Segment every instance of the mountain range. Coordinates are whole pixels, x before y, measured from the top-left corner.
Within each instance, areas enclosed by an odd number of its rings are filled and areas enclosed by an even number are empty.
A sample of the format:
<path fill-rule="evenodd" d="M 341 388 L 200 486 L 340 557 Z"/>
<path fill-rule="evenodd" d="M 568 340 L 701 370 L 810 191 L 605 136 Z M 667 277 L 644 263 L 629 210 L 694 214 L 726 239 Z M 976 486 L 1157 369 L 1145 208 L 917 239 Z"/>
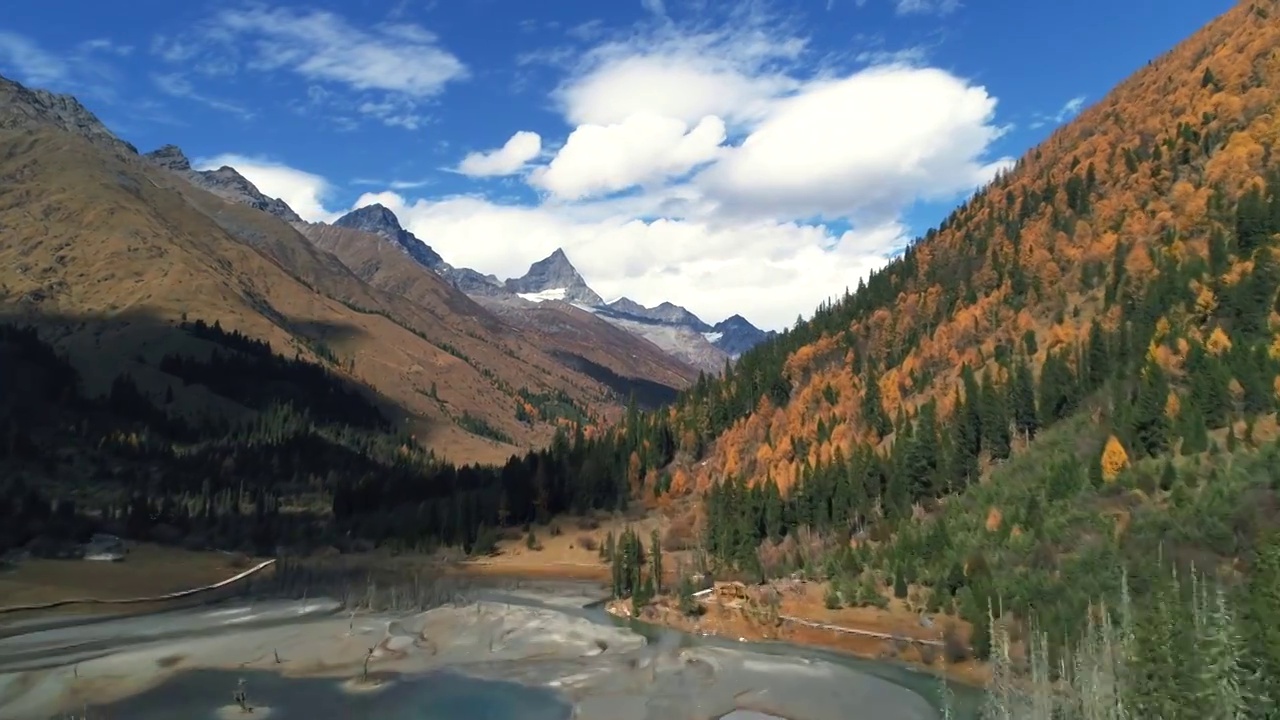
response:
<path fill-rule="evenodd" d="M 632 395 L 643 408 L 668 402 L 703 371 L 721 370 L 728 355 L 691 329 L 683 333 L 708 360 L 699 366 L 612 321 L 588 303 L 599 302 L 561 252 L 534 266 L 527 276 L 503 284 L 470 270 L 453 268 L 380 206 L 359 208 L 332 224 L 308 224 L 280 199 L 268 197 L 232 167 L 196 171 L 179 148 L 170 144 L 145 155 L 117 137 L 73 97 L 34 90 L 0 77 L 0 226 L 6 229 L 0 251 L 0 320 L 35 325 L 71 358 L 90 393 L 107 392 L 117 378 L 128 375 L 145 393 L 174 395 L 174 407 L 189 415 L 243 416 L 252 410 L 191 385 L 177 386 L 157 365 L 174 352 L 208 353 L 208 344 L 177 329 L 196 319 L 269 342 L 276 350 L 320 361 L 367 392 L 440 455 L 457 461 L 502 460 L 518 448 L 541 446 L 566 422 L 590 426 L 615 418 Z M 568 302 L 536 302 L 520 298 L 550 294 L 564 278 Z"/>
<path fill-rule="evenodd" d="M 801 578 L 819 588 L 823 613 L 895 630 L 937 621 L 941 649 L 918 654 L 922 666 L 991 660 L 992 708 L 999 717 L 1211 717 L 1232 702 L 1234 717 L 1267 717 L 1280 685 L 1280 273 L 1280 4 L 1243 2 L 1140 70 L 1024 156 L 878 272 L 792 329 L 747 350 L 718 377 L 705 377 L 673 348 L 695 335 L 725 357 L 753 341 L 753 327 L 737 316 L 711 327 L 679 306 L 601 299 L 560 250 L 508 281 L 450 265 L 379 206 L 362 207 L 333 223 L 306 223 L 229 168 L 196 172 L 174 147 L 142 157 L 72 99 L 0 81 L 0 453 L 15 500 L 0 505 L 0 549 L 8 532 L 20 542 L 69 520 L 75 500 L 112 490 L 104 515 L 143 535 L 159 524 L 198 547 L 308 540 L 488 552 L 497 529 L 526 527 L 527 559 L 555 513 L 611 512 L 642 502 L 665 515 L 651 553 L 741 579 Z M 641 594 L 640 542 L 629 528 L 611 554 Z M 432 453 L 489 467 L 440 464 Z M 35 324 L 38 339 L 1 324 Z M 653 409 L 622 409 L 628 394 Z M 908 660 L 918 651 L 875 644 Z"/>
<path fill-rule="evenodd" d="M 455 287 L 496 312 L 515 319 L 536 306 L 575 307 L 653 343 L 668 353 L 702 371 L 712 374 L 721 372 L 725 364 L 776 333 L 761 330 L 737 314 L 712 326 L 686 309 L 666 302 L 649 309 L 625 297 L 607 304 L 589 285 L 561 248 L 532 265 L 523 276 L 503 281 L 468 268 L 454 268 L 427 244 L 402 227 L 393 212 L 381 205 L 375 204 L 356 209 L 334 221 L 333 226 L 358 230 L 383 238 L 399 247 L 418 263 L 443 277 Z M 263 201 L 247 194 L 242 201 L 258 207 Z"/>
<path fill-rule="evenodd" d="M 432 248 L 403 227 L 393 212 L 379 203 L 355 209 L 334 221 L 331 225 L 372 235 L 396 246 L 418 263 L 495 312 L 527 326 L 534 317 L 542 319 L 545 313 L 531 312 L 532 306 L 548 303 L 577 307 L 658 346 L 662 350 L 702 372 L 714 374 L 755 345 L 776 333 L 759 329 L 738 314 L 716 324 L 708 324 L 683 307 L 666 302 L 649 309 L 625 297 L 607 304 L 587 283 L 561 248 L 531 266 L 524 276 L 503 281 L 468 268 L 454 268 Z M 247 179 L 228 166 L 206 171 L 195 171 L 178 146 L 167 145 L 145 155 L 150 161 L 225 199 L 245 204 L 294 224 L 313 239 L 323 234 L 323 223 L 312 225 L 306 223 L 280 199 L 266 197 Z"/>

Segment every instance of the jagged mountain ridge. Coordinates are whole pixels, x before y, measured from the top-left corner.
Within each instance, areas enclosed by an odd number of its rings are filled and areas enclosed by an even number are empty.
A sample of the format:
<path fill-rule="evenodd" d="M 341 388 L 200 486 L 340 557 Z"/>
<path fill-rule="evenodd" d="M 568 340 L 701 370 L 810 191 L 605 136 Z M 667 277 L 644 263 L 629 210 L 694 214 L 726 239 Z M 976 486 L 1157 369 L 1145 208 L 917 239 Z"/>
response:
<path fill-rule="evenodd" d="M 512 320 L 522 303 L 564 302 L 586 311 L 653 344 L 681 362 L 703 372 L 719 373 L 728 362 L 774 333 L 759 330 L 739 315 L 712 326 L 682 307 L 666 302 L 649 309 L 624 297 L 608 304 L 589 286 L 561 248 L 531 266 L 523 276 L 504 281 L 468 268 L 455 268 L 426 243 L 404 228 L 391 210 L 377 203 L 351 211 L 333 222 L 333 226 L 355 230 L 388 240 L 424 267 L 442 277 L 460 291 Z M 150 162 L 224 198 L 274 215 L 306 232 L 309 226 L 283 200 L 262 194 L 248 179 L 229 166 L 207 171 L 195 171 L 183 151 L 175 145 L 166 145 L 145 155 Z"/>
<path fill-rule="evenodd" d="M 666 301 L 650 309 L 624 296 L 608 304 L 587 286 L 562 249 L 557 249 L 546 259 L 536 262 L 523 277 L 505 282 L 507 287 L 515 290 L 522 299 L 535 302 L 560 301 L 569 302 L 635 334 L 645 337 L 704 371 L 718 373 L 723 369 L 726 360 L 734 360 L 742 353 L 775 333 L 761 331 L 738 314 L 715 325 L 710 325 L 685 308 Z"/>
<path fill-rule="evenodd" d="M 30 90 L 6 79 L 0 82 L 0 220 L 0 321 L 35 325 L 79 369 L 88 393 L 103 393 L 125 373 L 152 399 L 172 392 L 174 411 L 196 417 L 248 418 L 258 412 L 194 383 L 179 383 L 159 365 L 165 355 L 208 353 L 208 344 L 178 327 L 181 320 L 203 320 L 269 343 L 278 352 L 322 365 L 383 407 L 397 429 L 413 434 L 440 456 L 459 462 L 503 462 L 514 453 L 549 442 L 570 403 L 573 416 L 589 425 L 617 417 L 627 396 L 609 373 L 583 370 L 543 349 L 541 340 L 525 334 L 431 272 L 415 281 L 423 291 L 414 301 L 365 282 L 342 261 L 300 234 L 295 222 L 248 183 L 217 194 L 204 186 L 226 179 L 231 173 L 196 174 L 173 149 L 146 157 L 116 137 L 73 97 Z M 528 397 L 562 397 L 554 415 L 544 415 Z M 674 365 L 661 369 L 673 387 L 696 372 Z"/>
<path fill-rule="evenodd" d="M 509 279 L 504 283 L 507 289 L 524 299 L 536 302 L 546 300 L 559 300 L 590 307 L 603 306 L 604 300 L 591 289 L 569 260 L 562 249 L 557 249 L 549 256 L 532 264 L 526 274 L 518 278 Z"/>
<path fill-rule="evenodd" d="M 393 212 L 380 204 L 372 204 L 358 209 L 346 214 L 334 222 L 335 226 L 353 229 L 377 235 L 393 242 L 408 253 L 413 259 L 432 270 L 438 270 L 445 265 L 443 258 L 431 248 L 402 227 Z"/>
<path fill-rule="evenodd" d="M 716 373 L 746 350 L 774 334 L 760 330 L 737 314 L 712 326 L 684 308 L 667 302 L 649 309 L 625 297 L 608 304 L 590 287 L 562 249 L 557 249 L 547 257 L 532 264 L 523 276 L 504 280 L 469 269 L 453 267 L 424 241 L 402 227 L 392 211 L 377 203 L 354 210 L 335 221 L 333 225 L 361 230 L 391 241 L 419 263 L 447 280 L 455 287 L 506 318 L 519 321 L 521 308 L 528 309 L 543 303 L 562 303 L 585 311 L 654 344 L 675 358 L 703 372 Z M 581 324 L 579 318 L 570 324 Z"/>
<path fill-rule="evenodd" d="M 302 222 L 302 218 L 281 199 L 267 197 L 251 182 L 232 167 L 224 166 L 214 170 L 197 171 L 192 168 L 189 160 L 179 147 L 170 144 L 146 154 L 146 158 L 158 166 L 184 177 L 194 184 L 228 200 L 244 204 L 280 218 L 290 223 Z"/>

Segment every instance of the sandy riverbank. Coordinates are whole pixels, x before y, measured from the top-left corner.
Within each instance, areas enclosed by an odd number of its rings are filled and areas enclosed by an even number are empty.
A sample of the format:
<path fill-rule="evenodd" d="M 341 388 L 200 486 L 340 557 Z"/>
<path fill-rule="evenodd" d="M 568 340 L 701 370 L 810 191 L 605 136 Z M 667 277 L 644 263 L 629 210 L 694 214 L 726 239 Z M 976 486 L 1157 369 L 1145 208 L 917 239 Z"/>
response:
<path fill-rule="evenodd" d="M 708 720 L 745 707 L 797 720 L 849 720 L 849 708 L 859 708 L 859 717 L 889 720 L 931 720 L 937 715 L 923 698 L 899 686 L 834 664 L 713 647 L 656 647 L 626 628 L 604 625 L 551 608 L 494 602 L 444 607 L 405 616 L 339 614 L 331 601 L 312 600 L 305 604 L 285 601 L 175 612 L 153 617 L 110 620 L 85 628 L 33 633 L 0 640 L 0 718 L 40 720 L 87 705 L 107 708 L 111 715 L 149 720 L 151 706 L 217 717 L 230 701 L 236 675 L 251 675 L 250 700 L 270 717 L 340 718 L 351 712 L 372 712 L 386 718 L 405 716 L 396 703 L 421 703 L 413 684 L 443 669 L 483 680 L 510 681 L 556 693 L 577 720 L 642 720 L 652 717 Z M 556 717 L 556 705 L 546 705 L 539 716 Z M 190 679 L 202 671 L 210 679 L 193 685 Z M 361 681 L 369 649 L 369 681 Z"/>

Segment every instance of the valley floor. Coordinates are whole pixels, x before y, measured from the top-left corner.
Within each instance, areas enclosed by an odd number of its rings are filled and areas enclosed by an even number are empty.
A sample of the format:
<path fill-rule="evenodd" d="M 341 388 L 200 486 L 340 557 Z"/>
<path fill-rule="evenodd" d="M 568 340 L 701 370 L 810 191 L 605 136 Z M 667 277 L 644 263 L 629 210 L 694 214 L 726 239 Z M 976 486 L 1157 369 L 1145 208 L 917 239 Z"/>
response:
<path fill-rule="evenodd" d="M 968 684 L 983 685 L 990 675 L 986 665 L 972 660 L 948 663 L 943 631 L 952 625 L 957 636 L 967 639 L 968 625 L 945 614 L 925 620 L 893 598 L 887 608 L 825 608 L 825 583 L 778 581 L 765 588 L 749 588 L 747 601 L 719 600 L 714 592 L 699 599 L 706 612 L 694 618 L 678 611 L 674 597 L 666 594 L 641 610 L 639 620 L 695 634 L 750 641 L 779 641 L 827 649 L 868 659 L 900 662 Z M 112 563 L 77 560 L 29 560 L 0 575 L 0 607 L 83 597 L 107 599 L 153 596 L 217 582 L 240 572 L 252 561 L 240 556 L 214 552 L 194 552 L 146 544 L 131 544 L 126 561 Z M 524 538 L 503 540 L 494 556 L 442 564 L 426 557 L 401 556 L 374 563 L 397 567 L 430 567 L 466 577 L 610 583 L 610 570 L 595 550 L 608 532 L 620 530 L 624 524 L 646 533 L 660 525 L 656 518 L 605 521 L 592 528 L 563 520 L 564 529 L 553 534 L 548 528 L 534 528 L 540 550 L 529 549 Z M 152 605 L 75 605 L 57 609 L 6 614 L 0 621 L 25 620 L 49 614 L 132 614 L 163 609 L 164 602 Z M 630 617 L 633 607 L 628 599 L 609 603 L 610 613 Z M 761 599 L 769 589 L 776 593 L 777 604 L 771 611 Z M 675 567 L 669 567 L 664 586 L 673 588 L 678 578 Z"/>
<path fill-rule="evenodd" d="M 642 610 L 640 620 L 687 632 L 750 641 L 781 641 L 837 651 L 868 659 L 897 661 L 971 685 L 984 685 L 990 676 L 989 666 L 977 661 L 947 662 L 944 632 L 950 625 L 961 641 L 967 641 L 970 628 L 962 619 L 944 615 L 928 616 L 927 621 L 896 598 L 890 598 L 886 609 L 867 607 L 825 608 L 826 583 L 775 581 L 766 588 L 748 588 L 751 599 L 742 603 L 718 602 L 713 594 L 700 600 L 706 611 L 698 618 L 679 613 L 673 596 L 663 596 Z M 590 530 L 564 520 L 564 529 L 552 536 L 546 528 L 534 528 L 540 550 L 529 549 L 523 540 L 502 541 L 495 556 L 454 563 L 451 571 L 477 575 L 545 580 L 577 580 L 610 583 L 610 569 L 595 551 L 610 530 L 616 534 L 629 525 L 643 538 L 663 522 L 651 516 L 635 521 L 610 521 Z M 682 553 L 673 553 L 664 575 L 665 588 L 675 587 Z M 779 602 L 773 615 L 763 612 L 761 599 L 768 588 L 775 591 Z M 630 600 L 610 602 L 609 611 L 618 616 L 631 616 Z"/>
<path fill-rule="evenodd" d="M 347 616 L 337 602 L 318 597 L 301 601 L 269 600 L 173 613 L 159 617 L 115 619 L 82 628 L 51 629 L 0 639 L 0 715 L 23 720 L 95 705 L 115 715 L 149 719 L 171 716 L 176 707 L 220 717 L 239 717 L 230 692 L 242 683 L 255 717 L 299 713 L 321 720 L 343 717 L 448 717 L 498 714 L 560 719 L 568 709 L 575 718 L 719 717 L 736 709 L 750 709 L 802 720 L 836 720 L 856 705 L 874 718 L 924 720 L 937 716 L 924 697 L 889 681 L 821 660 L 765 654 L 746 648 L 652 644 L 630 630 L 545 607 L 561 598 L 550 588 L 540 607 L 480 600 L 409 615 L 375 613 Z"/>

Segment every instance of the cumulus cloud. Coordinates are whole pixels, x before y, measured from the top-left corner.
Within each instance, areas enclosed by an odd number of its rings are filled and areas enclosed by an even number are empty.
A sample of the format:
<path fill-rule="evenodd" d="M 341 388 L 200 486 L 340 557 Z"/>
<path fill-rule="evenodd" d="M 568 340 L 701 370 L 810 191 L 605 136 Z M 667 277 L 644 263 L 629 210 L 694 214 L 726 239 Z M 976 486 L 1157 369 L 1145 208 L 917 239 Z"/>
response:
<path fill-rule="evenodd" d="M 213 170 L 230 165 L 250 181 L 266 196 L 284 200 L 302 219 L 312 222 L 332 221 L 343 213 L 327 210 L 325 204 L 332 196 L 334 188 L 328 180 L 321 176 L 264 158 L 227 153 L 207 158 L 198 158 L 191 163 L 196 170 Z"/>
<path fill-rule="evenodd" d="M 782 328 L 885 263 L 911 236 L 902 216 L 915 202 L 957 198 L 988 181 L 1012 161 L 990 155 L 990 146 L 1003 132 L 996 120 L 996 99 L 982 87 L 945 70 L 924 67 L 921 58 L 847 58 L 851 65 L 815 65 L 805 40 L 766 18 L 748 17 L 741 22 L 690 30 L 665 19 L 630 35 L 610 36 L 602 28 L 585 35 L 594 46 L 576 53 L 547 53 L 542 61 L 558 65 L 565 77 L 552 96 L 567 126 L 563 142 L 549 160 L 538 162 L 545 137 L 513 135 L 501 148 L 465 157 L 457 169 L 470 174 L 523 174 L 526 183 L 545 194 L 537 204 L 503 204 L 486 197 L 410 197 L 411 187 L 367 193 L 353 207 L 378 201 L 396 212 L 402 223 L 454 264 L 505 277 L 521 275 L 530 264 L 561 246 L 596 290 L 605 297 L 627 296 L 644 303 L 677 302 L 713 322 L 736 312 L 765 327 Z M 326 215 L 322 186 L 304 174 L 300 196 L 313 199 L 312 216 Z M 255 167 L 240 169 L 256 183 Z"/>
<path fill-rule="evenodd" d="M 614 125 L 582 125 L 575 129 L 552 161 L 534 172 L 529 179 L 531 183 L 564 199 L 573 200 L 612 192 L 678 175 L 714 158 L 725 138 L 725 124 L 719 117 L 707 116 L 691 129 L 683 121 L 650 113 L 637 113 Z"/>
<path fill-rule="evenodd" d="M 883 264 L 885 255 L 901 243 L 905 228 L 895 223 L 833 235 L 827 228 L 788 222 L 762 221 L 736 224 L 660 219 L 641 221 L 624 213 L 597 219 L 575 209 L 497 205 L 481 198 L 461 197 L 436 201 L 410 200 L 394 192 L 363 194 L 352 206 L 380 203 L 395 212 L 405 227 L 427 241 L 453 265 L 477 268 L 504 277 L 520 276 L 535 261 L 561 247 L 596 291 L 606 297 L 626 296 L 649 305 L 671 300 L 714 322 L 737 312 L 769 329 L 785 327 L 823 301 Z"/>
<path fill-rule="evenodd" d="M 542 141 L 539 134 L 531 131 L 520 131 L 512 135 L 501 148 L 486 152 L 473 152 L 464 157 L 457 168 L 460 173 L 476 177 L 509 175 L 517 173 L 530 161 L 538 156 L 542 148 Z"/>
<path fill-rule="evenodd" d="M 997 102 L 984 90 L 942 70 L 897 65 L 871 68 L 838 80 L 813 82 L 796 95 L 777 102 L 767 117 L 744 140 L 698 178 L 699 183 L 732 210 L 796 217 L 892 217 L 915 200 L 948 197 L 988 182 L 1008 161 L 984 162 L 980 159 L 1001 131 L 991 123 Z"/>
<path fill-rule="evenodd" d="M 693 123 L 711 114 L 732 123 L 757 118 L 765 112 L 771 100 L 800 86 L 798 80 L 780 71 L 778 65 L 795 61 L 803 52 L 807 43 L 803 38 L 768 33 L 756 27 L 688 33 L 671 26 L 663 26 L 649 36 L 610 40 L 579 56 L 579 61 L 553 95 L 570 124 L 617 124 L 638 113 L 652 113 Z"/>

